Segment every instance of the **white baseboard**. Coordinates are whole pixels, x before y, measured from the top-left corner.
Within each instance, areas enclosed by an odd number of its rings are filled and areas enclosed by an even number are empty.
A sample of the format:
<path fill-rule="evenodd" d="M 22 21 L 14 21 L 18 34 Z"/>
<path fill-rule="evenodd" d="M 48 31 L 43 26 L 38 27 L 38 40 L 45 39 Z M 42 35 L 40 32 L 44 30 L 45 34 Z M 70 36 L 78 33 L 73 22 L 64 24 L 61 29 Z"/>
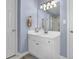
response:
<path fill-rule="evenodd" d="M 24 53 L 17 53 L 17 55 L 9 59 L 20 59 L 24 56 L 30 53 L 28 51 Z"/>
<path fill-rule="evenodd" d="M 68 59 L 62 56 L 60 56 L 60 59 Z"/>
<path fill-rule="evenodd" d="M 24 53 L 18 53 L 19 57 L 21 58 L 29 53 L 28 51 Z"/>
<path fill-rule="evenodd" d="M 16 53 L 18 54 L 14 57 L 10 58 L 11 59 L 20 59 L 24 56 L 30 53 L 28 51 L 24 53 Z M 60 59 L 68 59 L 62 56 L 60 56 Z"/>

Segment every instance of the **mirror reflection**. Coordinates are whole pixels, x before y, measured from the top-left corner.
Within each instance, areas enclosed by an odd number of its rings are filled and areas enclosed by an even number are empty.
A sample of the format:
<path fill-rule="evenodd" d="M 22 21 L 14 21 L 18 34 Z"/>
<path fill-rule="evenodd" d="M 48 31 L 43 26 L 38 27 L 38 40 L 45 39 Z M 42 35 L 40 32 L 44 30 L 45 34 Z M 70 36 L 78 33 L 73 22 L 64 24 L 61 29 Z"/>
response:
<path fill-rule="evenodd" d="M 38 26 L 44 30 L 45 32 L 50 31 L 60 31 L 60 2 L 57 0 L 53 1 L 55 0 L 51 1 L 53 0 L 49 1 L 45 0 L 39 0 L 41 1 L 38 0 Z"/>

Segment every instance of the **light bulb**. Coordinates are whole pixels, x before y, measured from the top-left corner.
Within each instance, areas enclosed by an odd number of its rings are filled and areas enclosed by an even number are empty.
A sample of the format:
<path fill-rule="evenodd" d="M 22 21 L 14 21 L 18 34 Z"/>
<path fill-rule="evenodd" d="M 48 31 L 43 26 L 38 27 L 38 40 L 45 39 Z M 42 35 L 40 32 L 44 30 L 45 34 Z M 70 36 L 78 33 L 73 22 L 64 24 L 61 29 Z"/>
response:
<path fill-rule="evenodd" d="M 57 4 L 55 2 L 54 7 L 57 7 Z"/>
<path fill-rule="evenodd" d="M 43 6 L 41 4 L 40 9 L 43 9 Z"/>
<path fill-rule="evenodd" d="M 55 3 L 55 1 L 51 1 L 51 5 L 54 5 Z"/>
<path fill-rule="evenodd" d="M 53 8 L 52 4 L 50 7 L 51 8 Z"/>
<path fill-rule="evenodd" d="M 44 10 L 45 12 L 46 10 L 46 4 L 43 4 Z"/>
<path fill-rule="evenodd" d="M 44 8 L 46 7 L 46 4 L 43 4 Z"/>
<path fill-rule="evenodd" d="M 49 8 L 49 6 L 47 6 L 47 11 Z"/>
<path fill-rule="evenodd" d="M 44 11 L 46 11 L 46 8 L 44 8 Z"/>
<path fill-rule="evenodd" d="M 48 2 L 47 5 L 48 6 L 52 5 Z"/>

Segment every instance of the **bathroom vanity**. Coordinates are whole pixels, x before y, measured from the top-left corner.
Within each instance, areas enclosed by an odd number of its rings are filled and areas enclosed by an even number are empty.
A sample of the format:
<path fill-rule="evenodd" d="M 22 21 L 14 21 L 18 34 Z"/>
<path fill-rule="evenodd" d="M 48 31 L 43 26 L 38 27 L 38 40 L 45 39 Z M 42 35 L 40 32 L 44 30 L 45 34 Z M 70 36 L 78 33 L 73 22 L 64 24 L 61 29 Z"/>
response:
<path fill-rule="evenodd" d="M 59 49 L 60 46 L 60 42 L 59 44 L 60 40 L 60 32 L 54 31 L 48 31 L 48 33 L 45 33 L 42 31 L 37 32 L 33 31 L 28 31 L 28 43 L 29 53 L 35 56 L 40 59 L 58 59 L 59 57 L 59 53 L 60 47 Z"/>

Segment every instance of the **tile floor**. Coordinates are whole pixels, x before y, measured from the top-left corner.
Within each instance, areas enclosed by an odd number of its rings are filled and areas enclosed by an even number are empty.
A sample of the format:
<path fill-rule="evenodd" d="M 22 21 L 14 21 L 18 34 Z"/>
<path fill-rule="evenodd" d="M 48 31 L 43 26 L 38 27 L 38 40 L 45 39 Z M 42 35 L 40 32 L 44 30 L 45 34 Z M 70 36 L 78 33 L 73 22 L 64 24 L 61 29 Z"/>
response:
<path fill-rule="evenodd" d="M 20 59 L 37 59 L 39 58 L 35 58 L 37 57 L 30 55 L 32 54 L 29 54 Z"/>

